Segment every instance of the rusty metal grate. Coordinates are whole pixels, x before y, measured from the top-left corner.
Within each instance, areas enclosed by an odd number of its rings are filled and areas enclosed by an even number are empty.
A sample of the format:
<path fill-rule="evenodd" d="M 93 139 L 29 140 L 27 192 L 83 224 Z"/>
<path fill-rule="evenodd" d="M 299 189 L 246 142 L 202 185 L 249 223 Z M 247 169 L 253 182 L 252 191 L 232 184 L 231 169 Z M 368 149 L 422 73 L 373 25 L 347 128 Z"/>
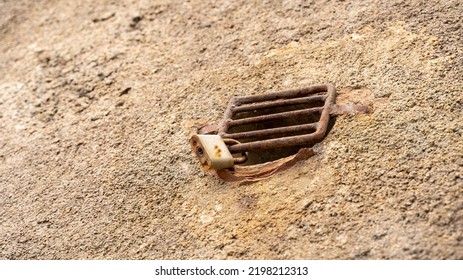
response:
<path fill-rule="evenodd" d="M 218 125 L 213 124 L 204 126 L 199 129 L 197 135 L 193 135 L 190 139 L 190 143 L 194 152 L 205 170 L 217 176 L 225 181 L 245 183 L 260 180 L 271 176 L 276 173 L 289 168 L 298 162 L 307 159 L 315 154 L 310 145 L 322 141 L 327 132 L 330 116 L 334 116 L 355 113 L 369 113 L 369 107 L 359 104 L 349 104 L 341 105 L 335 104 L 336 92 L 334 85 L 322 84 L 294 90 L 290 90 L 245 97 L 235 97 L 230 100 L 223 118 Z M 256 164 L 252 163 L 245 166 L 239 165 L 246 162 L 250 163 L 248 154 L 268 150 L 265 154 L 278 155 L 275 159 Z M 291 155 L 280 158 L 279 149 L 289 151 Z M 297 152 L 293 155 L 290 147 L 298 148 Z"/>
<path fill-rule="evenodd" d="M 229 103 L 223 119 L 218 126 L 218 134 L 224 139 L 232 139 L 236 142 L 228 147 L 231 153 L 240 153 L 296 146 L 306 146 L 321 141 L 326 133 L 330 116 L 330 110 L 335 101 L 335 86 L 323 84 L 300 89 L 277 92 L 253 96 L 232 98 Z M 311 117 L 308 122 L 297 123 L 297 120 L 304 120 L 304 117 Z M 245 127 L 246 131 L 232 131 L 240 127 Z M 265 127 L 266 123 L 271 123 L 270 128 Z M 290 122 L 296 120 L 296 125 Z M 275 113 L 275 109 L 280 111 Z"/>

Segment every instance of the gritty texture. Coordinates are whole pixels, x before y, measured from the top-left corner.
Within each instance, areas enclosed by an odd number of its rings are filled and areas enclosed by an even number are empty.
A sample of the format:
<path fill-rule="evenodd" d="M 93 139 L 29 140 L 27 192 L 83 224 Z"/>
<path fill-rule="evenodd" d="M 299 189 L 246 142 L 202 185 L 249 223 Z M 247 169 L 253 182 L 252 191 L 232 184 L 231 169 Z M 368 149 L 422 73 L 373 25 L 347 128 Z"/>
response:
<path fill-rule="evenodd" d="M 418 259 L 463 259 L 463 5 L 461 1 L 393 1 L 379 0 L 357 1 L 123 1 L 3 0 L 0 7 L 0 259 Z M 228 184 L 204 173 L 190 150 L 188 139 L 201 125 L 219 121 L 230 97 L 296 88 L 320 83 L 334 83 L 339 91 L 338 101 L 367 103 L 373 109 L 371 114 L 339 116 L 323 142 L 317 148 L 317 155 L 267 180 L 247 185 Z"/>

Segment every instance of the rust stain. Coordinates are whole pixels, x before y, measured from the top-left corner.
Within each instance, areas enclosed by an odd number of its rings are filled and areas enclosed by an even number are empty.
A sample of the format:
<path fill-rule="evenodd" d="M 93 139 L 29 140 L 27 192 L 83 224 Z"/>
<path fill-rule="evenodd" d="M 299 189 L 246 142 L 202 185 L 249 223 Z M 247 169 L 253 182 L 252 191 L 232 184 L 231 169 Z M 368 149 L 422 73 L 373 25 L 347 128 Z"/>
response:
<path fill-rule="evenodd" d="M 215 156 L 219 158 L 221 157 L 221 152 L 222 152 L 220 148 L 216 145 L 214 147 L 215 152 Z"/>

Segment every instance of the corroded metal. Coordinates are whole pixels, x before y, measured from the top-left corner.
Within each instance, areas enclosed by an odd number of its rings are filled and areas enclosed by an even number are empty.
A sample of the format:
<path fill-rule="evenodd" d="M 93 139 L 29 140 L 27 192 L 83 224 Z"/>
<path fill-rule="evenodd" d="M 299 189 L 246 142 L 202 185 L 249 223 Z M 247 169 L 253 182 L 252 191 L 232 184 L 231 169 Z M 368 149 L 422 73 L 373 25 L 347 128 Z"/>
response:
<path fill-rule="evenodd" d="M 365 106 L 356 104 L 339 105 L 335 104 L 336 94 L 335 86 L 328 84 L 322 84 L 304 88 L 243 97 L 235 97 L 230 100 L 223 118 L 219 123 L 205 126 L 198 130 L 198 134 L 219 135 L 234 158 L 234 167 L 217 170 L 209 169 L 207 171 L 226 181 L 243 183 L 256 181 L 269 177 L 278 172 L 289 168 L 298 162 L 308 159 L 316 153 L 310 146 L 323 140 L 327 132 L 330 116 L 354 113 L 369 113 L 369 108 Z M 302 147 L 296 154 L 268 162 L 253 165 L 239 166 L 248 160 L 248 152 L 267 150 L 271 151 L 275 149 L 295 146 Z"/>
<path fill-rule="evenodd" d="M 218 124 L 218 134 L 223 138 L 244 140 L 259 137 L 268 137 L 268 139 L 260 140 L 252 140 L 251 142 L 241 143 L 229 146 L 230 153 L 237 153 L 264 150 L 286 147 L 308 145 L 321 141 L 325 135 L 327 130 L 330 114 L 330 108 L 334 104 L 336 92 L 334 86 L 330 85 L 317 85 L 300 89 L 277 92 L 245 97 L 236 97 L 231 99 L 226 110 L 223 120 Z M 231 128 L 239 126 L 279 120 L 303 117 L 309 115 L 319 116 L 318 122 L 286 126 L 240 132 L 230 132 Z M 265 109 L 287 107 L 302 104 L 307 106 L 307 108 L 302 109 L 242 118 L 237 117 L 237 113 L 250 112 Z M 299 133 L 299 135 L 284 136 L 290 133 Z M 315 104 L 323 102 L 323 106 L 313 106 Z"/>

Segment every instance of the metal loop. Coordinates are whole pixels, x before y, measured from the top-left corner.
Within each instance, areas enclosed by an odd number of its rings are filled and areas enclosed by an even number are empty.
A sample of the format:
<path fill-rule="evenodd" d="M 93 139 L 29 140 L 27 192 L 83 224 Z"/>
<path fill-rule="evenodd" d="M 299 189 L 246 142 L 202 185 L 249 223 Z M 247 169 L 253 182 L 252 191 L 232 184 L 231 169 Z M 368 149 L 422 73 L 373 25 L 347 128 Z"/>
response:
<path fill-rule="evenodd" d="M 238 157 L 234 158 L 234 164 L 240 164 L 244 163 L 248 160 L 248 156 L 246 152 L 241 152 L 241 157 Z M 241 144 L 240 142 L 234 139 L 227 138 L 223 138 L 225 139 L 222 139 L 224 143 L 228 146 L 232 146 L 234 145 Z"/>

